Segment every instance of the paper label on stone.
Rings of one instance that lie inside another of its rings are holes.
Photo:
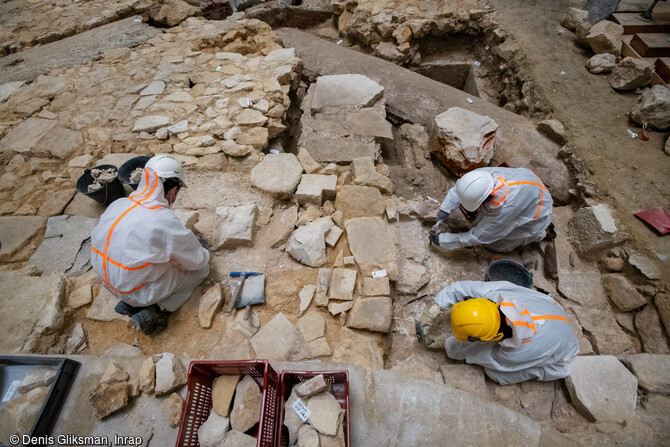
[[[380,270],[378,271],[372,272],[372,276],[373,278],[386,277],[387,275],[387,273],[385,269],[384,270]]]
[[[311,411],[302,400],[298,398],[291,406],[304,423],[307,421],[311,415]]]
[[[11,384],[6,393],[2,398],[2,402],[6,402],[10,400],[16,392],[18,388],[21,381],[20,380],[16,380],[11,383]]]

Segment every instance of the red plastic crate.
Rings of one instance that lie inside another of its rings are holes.
[[[279,408],[277,426],[277,433],[275,447],[286,447],[289,445],[288,436],[288,431],[283,424],[286,400],[290,397],[293,387],[298,384],[306,381],[322,373],[326,382],[332,384],[332,393],[342,408],[345,412],[343,423],[345,446],[350,447],[350,417],[349,394],[349,378],[347,369],[340,371],[283,371],[280,376],[280,389],[278,399]]]
[[[176,447],[199,447],[197,430],[207,419],[210,413],[212,405],[211,394],[213,378],[224,375],[252,376],[262,391],[261,415],[259,423],[252,430],[250,434],[257,437],[257,447],[273,447],[277,420],[277,397],[279,389],[279,376],[270,365],[267,360],[249,360],[245,361],[192,361],[189,366],[187,398],[183,407]]]

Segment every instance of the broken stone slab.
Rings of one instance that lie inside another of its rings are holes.
[[[474,394],[484,399],[488,399],[488,393],[485,381],[485,374],[483,368],[477,365],[460,364],[456,365],[447,364],[440,367],[445,385]]]
[[[103,375],[101,379],[102,382],[125,382],[129,380],[129,374],[125,371],[118,365],[114,362],[110,362]]]
[[[489,163],[494,153],[495,136],[498,124],[492,119],[458,107],[452,107],[436,117],[434,121],[429,144],[431,152],[450,170],[456,175],[460,175],[473,169],[485,166]]]
[[[28,261],[28,265],[34,265],[40,271],[45,274],[57,273],[78,276],[86,272],[90,264],[90,235],[93,228],[98,223],[98,219],[84,216],[74,216],[63,215],[48,218],[47,223],[44,242]]]
[[[262,395],[258,385],[254,379],[250,376],[245,376],[239,383],[236,388],[234,401],[232,411],[230,415],[231,426],[233,430],[244,432],[253,427],[260,419],[260,414],[262,399]]]
[[[195,210],[185,210],[181,209],[181,210],[176,209],[173,210],[175,214],[185,227],[190,230],[193,230],[195,225],[198,221],[199,217],[199,212]]]
[[[538,123],[538,131],[539,131],[553,141],[559,144],[563,145],[566,141],[565,129],[563,125],[560,121],[553,119],[549,119],[547,120],[543,120]]]
[[[269,322],[258,331],[250,340],[256,354],[256,358],[264,358],[273,361],[298,361],[309,357],[308,350],[303,337],[299,330],[280,312]]]
[[[327,246],[332,247],[336,245],[343,233],[343,230],[336,226],[332,226],[328,231],[325,236],[325,241]]]
[[[657,263],[646,257],[636,253],[632,253],[628,259],[628,263],[632,266],[646,278],[650,280],[656,280],[661,279],[661,270],[657,264]]]
[[[80,147],[83,143],[83,137],[81,132],[77,132],[60,126],[56,126],[36,144],[32,153],[36,155],[42,155],[63,160],[70,158],[73,154],[80,153]]]
[[[166,86],[164,81],[153,81],[139,93],[140,96],[161,95],[164,91]]]
[[[327,435],[322,433],[318,433],[319,437],[320,447],[346,447],[346,443],[344,435],[344,410],[340,414],[338,421],[338,430],[336,435],[332,436]]]
[[[298,447],[320,447],[321,445],[318,431],[308,424],[304,424],[299,428],[298,433]]]
[[[310,285],[305,285],[299,294],[300,302],[300,315],[302,316],[309,306],[314,296],[316,289],[316,285]]]
[[[87,347],[87,342],[83,327],[81,323],[76,323],[74,326],[70,335],[66,341],[64,352],[67,355],[72,355],[78,353]]]
[[[318,306],[324,307],[328,305],[328,294],[330,286],[332,275],[332,269],[328,268],[321,268],[318,273],[315,300],[315,304]]]
[[[49,387],[38,387],[22,395],[8,401],[0,411],[0,423],[3,430],[3,441],[5,441],[10,434],[19,433],[29,433],[39,414],[49,392]]]
[[[638,382],[634,375],[614,356],[606,355],[598,356],[579,356],[574,359],[571,365],[571,373],[565,380],[573,404],[577,410],[592,422],[612,422],[623,423],[632,417],[636,406]]]
[[[170,122],[170,118],[166,116],[160,115],[149,115],[147,116],[143,116],[139,118],[135,121],[134,126],[131,132],[138,133],[143,132],[152,133],[160,128],[168,126]]]
[[[278,154],[268,154],[252,169],[250,179],[253,186],[276,196],[281,199],[287,199],[291,197],[301,179],[303,170],[302,166],[295,155],[288,153],[282,153]]]
[[[353,160],[352,164],[353,174],[354,175],[353,184],[374,187],[378,189],[383,193],[388,194],[393,194],[395,187],[392,181],[387,177],[381,174],[379,174],[375,168],[374,160],[370,157],[361,157]]]
[[[298,219],[298,209],[300,208],[296,205],[283,210],[279,209],[275,209],[267,230],[269,235],[268,237],[271,244],[270,248],[277,248],[286,243],[294,230]]]
[[[364,108],[359,110],[346,113],[316,113],[314,117],[313,128],[316,132],[334,136],[338,136],[342,137],[353,136],[369,137],[380,143],[389,143],[393,140],[392,129],[392,125],[385,118],[385,114],[380,112],[375,108]]]
[[[425,222],[435,222],[437,213],[441,204],[427,199],[417,199],[407,200],[400,198],[397,202],[397,211],[400,217],[415,218]]]
[[[657,310],[666,329],[666,333],[670,334],[670,294],[666,293],[657,293],[654,298],[654,302],[656,306]]]
[[[105,287],[101,285],[98,292],[91,305],[87,310],[86,315],[88,319],[99,321],[110,321],[118,319],[120,320],[129,319],[113,310],[120,300],[110,293]]]
[[[350,310],[353,306],[353,301],[339,301],[329,300],[328,305],[328,311],[334,316],[341,314]]]
[[[223,417],[229,416],[231,403],[236,389],[241,377],[237,375],[220,375],[222,376],[215,377],[212,383],[212,411]]]
[[[385,270],[391,280],[396,280],[399,274],[398,265],[396,261],[396,248],[388,225],[379,217],[361,217],[345,220],[345,227],[350,249],[363,275],[372,276],[373,271]]]
[[[335,206],[337,210],[342,212],[345,220],[358,217],[381,216],[385,213],[386,204],[379,190],[368,186],[350,185],[346,185],[339,188],[335,202]]]
[[[289,435],[289,444],[294,445],[298,439],[298,432],[300,427],[305,424],[295,411],[292,408],[293,403],[299,398],[294,387],[291,391],[291,393],[285,404],[285,408],[283,425],[287,427]]]
[[[318,163],[329,163],[348,164],[355,158],[368,156],[376,159],[380,151],[380,146],[371,138],[334,137],[318,133],[312,132],[301,135],[299,142],[301,146],[307,148],[311,157]]]
[[[365,76],[358,74],[344,74],[338,75],[320,76],[312,87],[315,91],[311,104],[311,110],[312,114],[321,111],[326,111],[330,108],[357,108],[370,107],[383,96],[384,88],[376,82]]]
[[[2,244],[0,247],[0,262],[24,261],[29,258],[30,249],[26,245],[41,232],[43,232],[46,225],[47,219],[43,217],[35,216],[4,216],[0,218],[0,234],[2,234]]]
[[[635,289],[635,287],[622,275],[612,274],[603,275],[603,281],[605,289],[610,299],[620,311],[627,312],[641,307],[647,304],[647,299]]]
[[[636,314],[634,319],[635,325],[640,337],[643,346],[644,352],[656,354],[670,354],[670,345],[663,329],[660,317],[653,304],[648,304],[645,308]]]
[[[324,336],[325,330],[325,321],[321,315],[317,311],[312,311],[307,313],[298,320],[296,324],[297,329],[301,332],[306,342],[310,342],[316,339]]]
[[[299,227],[294,231],[286,245],[286,252],[296,260],[310,267],[318,267],[323,266],[326,262],[326,248],[325,235],[330,229],[334,225],[330,217],[324,217],[308,224]]]
[[[295,386],[295,392],[299,397],[303,399],[307,399],[314,395],[322,392],[326,390],[328,386],[322,373],[312,378]]]
[[[607,20],[603,20],[592,26],[586,38],[586,40],[592,49],[596,54],[609,53],[617,57],[621,54],[622,40],[624,29],[622,25]]]
[[[376,277],[378,278],[364,277],[363,280],[363,295],[368,296],[386,296],[390,295],[390,282],[388,276],[384,277]]]
[[[53,381],[57,372],[54,368],[46,367],[38,367],[31,370],[19,384],[18,389],[19,393],[24,394],[36,388],[49,386]]]
[[[218,415],[215,411],[211,411],[209,416],[205,422],[198,428],[198,442],[201,447],[218,447],[223,440],[225,435],[230,428],[229,418]]]
[[[127,382],[127,386],[128,392],[129,397],[135,397],[140,395],[140,391],[139,380],[137,379],[131,379]]]
[[[155,366],[156,375],[155,384],[155,392],[156,396],[161,396],[170,393],[187,383],[187,372],[180,360],[171,355],[166,355],[158,361]]]
[[[322,434],[333,436],[337,434],[337,430],[339,426],[339,417],[342,410],[339,404],[333,395],[327,392],[323,392],[309,398],[307,405],[311,412],[310,418],[308,420],[311,425]]]
[[[584,331],[588,334],[595,350],[601,355],[619,355],[635,351],[635,345],[629,336],[620,328],[611,312],[594,309],[589,309],[578,307],[573,308]]]
[[[15,81],[13,82],[9,82],[0,84],[0,103],[4,101],[19,90],[19,88],[25,84],[25,81]]]
[[[411,124],[407,123],[400,126],[399,130],[399,134],[402,142],[405,161],[405,165],[409,167],[414,167],[418,169],[425,167],[430,159],[430,155],[429,144],[430,136],[425,127],[419,124]]]
[[[17,126],[13,127],[0,141],[0,153],[12,151],[19,153],[30,153],[40,140],[48,134],[57,123],[56,121],[52,120],[36,118],[31,117],[23,121]]]
[[[588,20],[588,11],[572,7],[569,7],[563,17],[561,21],[561,25],[566,28],[574,32],[579,24]]]
[[[308,150],[303,147],[300,147],[297,157],[302,166],[304,170],[307,174],[313,174],[321,169],[321,165],[314,160],[310,154]]]
[[[217,207],[216,210],[217,219],[220,227],[219,239],[213,247],[215,250],[233,248],[240,246],[252,246],[255,232],[255,222],[258,210],[255,204],[250,204],[233,207]]]
[[[379,297],[356,298],[352,308],[348,315],[347,326],[351,328],[368,330],[375,332],[387,333],[390,331],[393,317],[393,305],[390,297],[379,296]]]
[[[217,284],[210,288],[201,296],[199,304],[198,314],[200,326],[204,328],[209,328],[211,327],[214,316],[221,306],[222,302],[222,293],[220,284]]]
[[[329,299],[344,300],[349,301],[353,300],[354,289],[356,285],[357,271],[343,268],[334,268],[329,289]]]
[[[610,248],[622,242],[621,238],[617,238],[617,228],[614,219],[608,206],[604,204],[597,205],[582,208],[575,212],[573,219],[568,223],[568,233],[571,240],[575,246],[578,253],[583,256],[588,257],[594,256],[604,249]]]
[[[666,130],[670,129],[670,87],[660,85],[656,85],[644,91],[632,109],[630,116],[632,120],[641,125],[646,123],[653,128],[660,130]]]
[[[140,368],[139,375],[139,385],[142,392],[146,394],[153,394],[155,389],[156,375],[156,367],[154,361],[152,357],[148,357],[148,358],[144,360]]]
[[[298,203],[302,205],[311,204],[321,207],[324,200],[331,200],[335,198],[338,177],[335,175],[303,174],[295,194]]]
[[[327,340],[326,337],[321,337],[307,343],[312,357],[316,358],[321,357],[326,357],[331,356],[332,352]]]
[[[637,378],[639,387],[647,393],[656,393],[670,395],[670,355],[658,355],[646,353],[628,355],[622,358],[622,362]]]
[[[218,447],[253,447],[257,445],[257,439],[244,433],[234,430],[229,430],[224,436],[224,440]]]
[[[402,259],[399,263],[399,276],[396,283],[396,290],[401,293],[406,294],[415,294],[430,281],[430,273],[424,265],[411,259]]]
[[[609,80],[611,87],[617,90],[634,90],[638,88],[645,87],[650,82],[654,72],[654,67],[646,61],[632,57],[626,57],[613,69],[612,74]]]
[[[166,420],[171,427],[175,427],[179,426],[182,412],[182,407],[184,402],[180,395],[173,392],[167,399],[163,400],[162,406],[165,417]]]
[[[126,382],[99,382],[96,386],[90,393],[89,398],[94,409],[95,415],[98,419],[102,419],[128,405],[128,392]]]
[[[616,66],[616,58],[613,54],[607,53],[597,54],[588,59],[585,65],[590,72],[594,74],[608,73],[612,71]]]

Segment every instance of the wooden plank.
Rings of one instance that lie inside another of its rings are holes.
[[[666,82],[670,82],[670,58],[658,58],[655,62],[655,70],[658,75],[662,79]]]
[[[667,34],[663,33],[638,33],[633,36],[630,44],[632,48],[636,50],[642,57],[670,57],[670,42],[666,38]]]
[[[611,20],[616,23],[621,24],[624,28],[624,34],[647,33],[670,33],[670,13],[654,13],[651,22],[646,22],[639,20],[639,13],[617,13],[612,14]]]

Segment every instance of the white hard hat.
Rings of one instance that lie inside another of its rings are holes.
[[[485,200],[489,196],[493,190],[494,184],[494,178],[492,174],[488,172],[477,169],[464,174],[456,183],[456,189],[460,202],[467,211],[474,212]]]
[[[146,168],[150,168],[154,170],[160,178],[164,179],[171,178],[177,178],[181,186],[186,186],[181,178],[182,174],[182,168],[181,163],[169,155],[167,154],[158,154],[148,160],[145,166]]]

